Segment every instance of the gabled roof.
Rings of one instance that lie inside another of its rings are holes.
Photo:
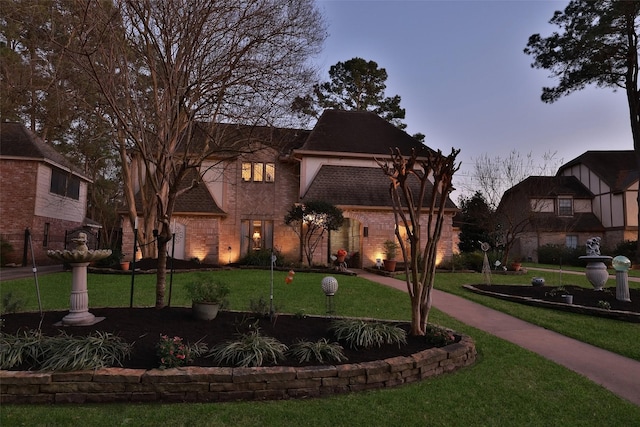
[[[587,167],[592,171],[610,187],[615,192],[622,191],[638,180],[639,176],[635,153],[633,150],[622,150],[620,151],[588,151],[560,167],[558,171],[558,175],[562,173],[565,169],[581,164]]]
[[[12,122],[2,122],[0,125],[0,157],[45,162],[73,172],[89,182],[90,180],[62,154],[57,151],[54,147],[46,143],[21,124]]]
[[[574,176],[530,176],[506,191],[503,197],[519,192],[525,194],[529,197],[535,197],[539,198],[546,197],[555,197],[563,195],[570,196],[577,198],[583,198],[592,199],[595,195]]]
[[[219,207],[203,182],[199,182],[199,184],[185,193],[180,194],[176,200],[174,214],[202,214],[220,216],[227,214]],[[195,169],[192,169],[180,183],[179,191],[184,189],[190,186],[194,179],[198,180]],[[141,212],[142,208],[142,201],[139,191],[135,196],[136,211]]]
[[[299,151],[324,152],[353,153],[373,155],[389,155],[392,148],[399,148],[403,154],[407,155],[411,154],[411,149],[415,148],[420,151],[430,149],[403,131],[372,112],[361,111],[325,110],[314,127],[304,145],[300,147]]]
[[[322,200],[337,206],[363,206],[375,208],[392,208],[392,203],[389,192],[390,180],[379,167],[367,167],[323,165],[306,192],[301,201]],[[454,203],[448,197],[445,208],[457,209]],[[425,198],[429,197],[433,187],[428,186]],[[414,194],[418,192],[417,179]]]

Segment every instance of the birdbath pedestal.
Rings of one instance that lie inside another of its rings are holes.
[[[87,326],[92,325],[104,320],[104,317],[97,317],[88,311],[87,268],[91,261],[95,261],[106,258],[111,255],[111,250],[89,250],[86,245],[87,238],[85,233],[79,233],[77,238],[72,240],[76,245],[76,249],[72,250],[62,250],[48,251],[47,255],[52,258],[60,261],[67,262],[72,266],[72,288],[70,298],[70,307],[69,314],[65,315],[59,324],[63,326]]]

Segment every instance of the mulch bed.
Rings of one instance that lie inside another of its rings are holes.
[[[190,308],[171,307],[162,309],[148,308],[91,308],[90,312],[99,317],[106,317],[103,321],[91,326],[56,327],[54,323],[58,322],[69,312],[61,311],[44,313],[41,330],[46,335],[56,335],[61,331],[74,335],[88,335],[95,331],[110,332],[120,337],[127,342],[134,343],[131,359],[125,360],[123,367],[128,368],[153,369],[159,366],[155,347],[162,334],[182,337],[184,341],[192,343],[199,341],[205,342],[210,348],[217,344],[237,338],[237,334],[249,332],[257,319],[261,334],[276,338],[288,346],[299,340],[314,341],[325,337],[334,341],[329,330],[331,318],[309,316],[302,318],[290,315],[279,315],[272,321],[268,318],[260,318],[250,313],[221,311],[216,318],[210,321],[197,320],[192,316]],[[347,363],[356,363],[383,359],[398,356],[408,356],[431,347],[423,337],[408,337],[408,344],[401,347],[394,345],[386,345],[379,348],[353,350],[345,347],[344,352],[348,359]],[[4,316],[3,332],[14,334],[19,330],[37,329],[40,322],[40,315],[36,313],[15,313]],[[194,361],[193,366],[214,366],[212,358],[199,358]],[[278,364],[282,366],[304,366],[293,360],[285,360]],[[403,328],[408,331],[408,325],[404,323]],[[318,363],[309,363],[305,365],[318,365]]]
[[[559,303],[563,302],[562,294],[568,294],[573,295],[573,305],[576,305],[595,308],[601,308],[599,305],[601,301],[609,302],[611,310],[616,310],[640,313],[640,289],[630,289],[630,296],[631,302],[618,301],[616,298],[616,286],[604,288],[601,292],[593,289],[569,285],[564,286],[565,291],[561,292],[552,292],[558,287],[552,286],[501,285],[490,285],[478,284],[472,286],[480,290],[513,296],[533,298],[540,300]]]

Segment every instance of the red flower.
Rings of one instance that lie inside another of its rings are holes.
[[[345,257],[347,255],[347,251],[341,248],[337,252],[337,256],[340,257]]]

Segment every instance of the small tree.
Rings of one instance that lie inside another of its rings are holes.
[[[494,216],[483,195],[478,191],[470,197],[464,198],[460,198],[459,205],[461,210],[460,217],[461,223],[458,247],[461,252],[473,252],[480,248],[480,242],[488,242],[495,248],[495,243],[492,238],[494,230],[493,220]]]
[[[454,174],[461,165],[456,163],[456,158],[460,150],[452,149],[450,156],[443,156],[440,150],[436,152],[429,150],[424,154],[413,150],[411,156],[405,158],[397,147],[389,159],[377,162],[384,172],[390,179],[390,192],[395,220],[395,233],[405,260],[405,269],[407,289],[411,300],[411,310],[412,316],[411,335],[425,335],[429,312],[432,304],[432,291],[434,282],[438,241],[440,237],[444,220],[444,214],[449,194],[453,191],[452,180]],[[423,208],[427,210],[426,241],[422,247],[422,236],[421,219]],[[406,236],[402,238],[400,231],[401,224],[406,230]]]
[[[322,238],[325,232],[339,229],[342,225],[344,221],[342,210],[329,203],[322,201],[311,201],[304,204],[296,204],[292,206],[286,215],[284,220],[286,225],[290,226],[296,234],[300,237],[301,247],[309,265],[311,265],[314,253]]]

